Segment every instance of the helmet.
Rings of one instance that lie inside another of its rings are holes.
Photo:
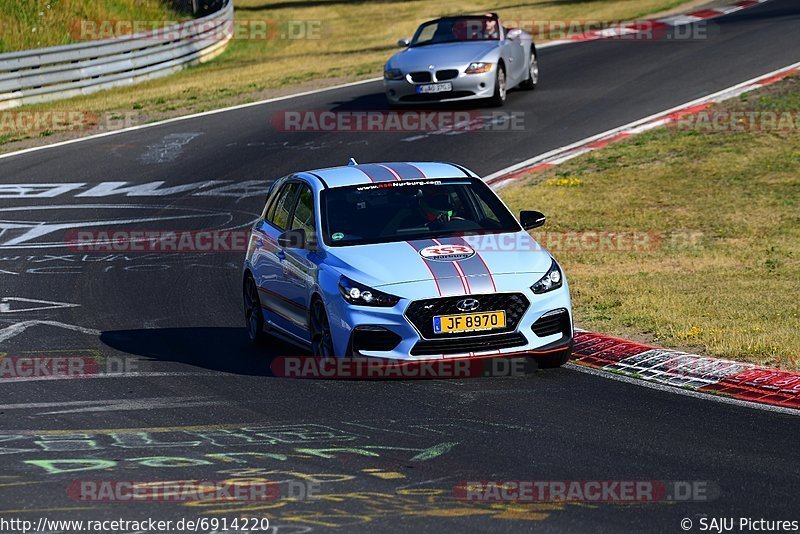
[[[419,203],[420,209],[427,221],[432,222],[438,220],[448,222],[453,215],[453,206],[451,196],[445,192],[439,192],[422,196]]]

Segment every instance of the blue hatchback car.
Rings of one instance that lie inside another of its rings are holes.
[[[293,174],[274,181],[261,216],[253,226],[243,269],[243,292],[246,324],[252,342],[260,342],[272,334],[311,350],[315,356],[363,356],[402,361],[518,354],[534,356],[540,367],[558,367],[568,360],[572,349],[573,329],[568,283],[557,262],[526,231],[544,224],[545,217],[537,211],[522,211],[518,221],[492,190],[476,174],[456,164],[432,162],[357,164],[352,159],[350,165]]]

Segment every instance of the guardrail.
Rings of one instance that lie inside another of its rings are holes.
[[[232,36],[233,12],[233,0],[225,0],[221,8],[210,15],[158,30],[115,38],[69,45],[0,54],[0,110],[25,105],[89,94],[100,90],[129,85],[169,75],[190,65],[210,60],[222,52]]]

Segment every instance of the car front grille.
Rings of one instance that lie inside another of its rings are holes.
[[[425,71],[420,71],[418,72],[411,72],[409,75],[412,82],[417,83],[428,83],[432,82],[432,73]]]
[[[568,312],[564,309],[559,309],[547,313],[537,320],[532,326],[533,332],[539,337],[543,337],[561,333],[566,336],[571,336],[572,330]]]
[[[412,302],[406,310],[405,316],[416,328],[424,339],[449,339],[480,336],[485,336],[489,333],[494,334],[498,333],[511,332],[517,329],[519,322],[530,304],[527,298],[521,293],[496,293],[487,294],[456,296],[419,300]],[[465,313],[456,307],[457,303],[467,298],[473,298],[479,301],[479,306],[474,312],[506,311],[506,324],[505,328],[488,331],[483,331],[464,333],[443,333],[435,334],[433,330],[433,317],[439,315],[448,315]]]
[[[440,70],[436,72],[436,77],[437,81],[444,81],[453,79],[457,77],[459,73],[459,71],[455,69],[446,69],[444,70]]]
[[[424,340],[417,342],[410,352],[413,356],[434,355],[465,354],[471,352],[477,352],[497,350],[522,346],[528,342],[520,332],[509,333],[466,338],[446,339]]]

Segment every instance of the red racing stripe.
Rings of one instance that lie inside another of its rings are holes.
[[[374,182],[383,182],[399,180],[399,177],[393,171],[382,165],[376,164],[361,164],[356,167],[370,178]]]
[[[491,272],[484,260],[481,256],[479,251],[462,237],[448,238],[449,244],[467,246],[475,251],[475,255],[465,260],[459,262],[461,268],[469,278],[474,292],[479,293],[491,293],[496,292],[496,286]]]
[[[407,180],[424,179],[425,177],[424,173],[417,167],[407,163],[386,163],[380,165],[393,171],[397,175],[399,179]]]
[[[378,166],[383,168],[389,171],[394,177],[397,181],[401,181],[401,176],[394,170],[388,166],[386,165],[381,164],[377,164]]]
[[[472,292],[470,288],[470,284],[464,271],[460,265],[456,262],[450,262],[457,274],[460,279],[463,288],[466,294],[470,294]],[[442,246],[443,244],[440,240],[436,239],[431,240],[438,246]]]
[[[464,281],[459,275],[457,269],[453,267],[452,262],[435,261],[424,258],[420,255],[420,259],[425,263],[432,274],[439,290],[440,296],[455,296],[467,294],[467,286]],[[417,240],[413,241],[406,241],[418,252],[427,247],[436,245],[433,240]]]

